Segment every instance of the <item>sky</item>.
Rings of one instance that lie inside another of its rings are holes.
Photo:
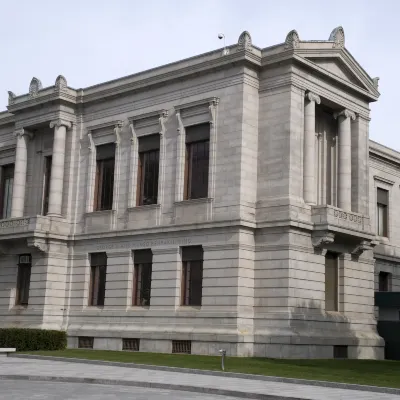
[[[346,47],[371,77],[380,77],[379,88],[381,95],[378,102],[371,104],[370,138],[396,150],[400,151],[400,139],[398,121],[398,77],[400,62],[400,42],[397,36],[400,10],[400,0],[337,0],[330,2],[319,0],[154,0],[0,0],[0,111],[6,110],[9,89],[17,95],[27,93],[31,79],[35,76],[41,80],[44,87],[53,85],[58,75],[63,74],[72,88],[81,88],[100,83],[220,48],[223,44],[218,38],[218,33],[224,33],[227,45],[236,44],[241,31],[249,30],[254,45],[262,48],[283,42],[288,32],[293,29],[297,30],[301,40],[327,40],[332,30],[341,24],[345,30]]]

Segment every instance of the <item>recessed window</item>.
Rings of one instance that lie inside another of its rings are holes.
[[[388,201],[389,195],[388,197],[389,191],[379,188],[377,190],[377,232],[379,236],[386,237],[388,236]]]
[[[152,253],[150,249],[144,250],[138,250],[134,251],[134,274],[133,297],[133,305],[138,306],[150,306],[151,290],[152,268]]]
[[[95,201],[94,207],[95,211],[111,210],[113,205],[114,172],[115,162],[115,143],[96,146],[96,168],[95,191],[94,201]]]
[[[51,168],[52,168],[52,156],[48,156],[44,158],[44,175],[43,180],[44,178],[43,199],[43,215],[47,215],[48,211],[49,204],[50,190]]]
[[[203,250],[201,246],[189,246],[187,247],[182,247],[182,293],[181,297],[182,299],[181,304],[185,306],[201,306],[202,302],[202,290],[203,268]]]
[[[177,354],[191,354],[191,341],[187,340],[172,340],[172,353]]]
[[[82,336],[78,338],[78,348],[80,348],[93,349],[94,339],[93,337],[82,337]]]
[[[140,339],[134,338],[135,339],[128,338],[130,339],[123,338],[122,341],[122,350],[131,351],[139,351],[140,345]]]
[[[91,306],[104,306],[105,296],[106,277],[107,269],[107,257],[106,253],[94,253],[90,255],[91,271],[90,283],[89,304]]]
[[[159,160],[160,138],[159,133],[154,135],[145,136],[139,138],[139,149],[138,172],[137,206],[146,205],[157,204],[158,194],[159,168]]]
[[[0,197],[1,205],[0,209],[1,211],[1,219],[11,218],[11,212],[13,191],[14,173],[14,164],[10,164],[1,167],[1,199]]]
[[[17,282],[16,301],[16,305],[28,306],[29,300],[29,295],[31,275],[31,270],[32,266],[31,255],[20,255],[19,258],[18,269]]]
[[[327,252],[325,259],[325,311],[338,311],[338,257],[336,253]]]
[[[185,173],[184,199],[195,199],[208,197],[209,156],[209,145],[210,127],[208,123],[185,128],[186,130],[186,150]]]
[[[333,346],[334,354],[334,358],[337,359],[347,359],[348,357],[348,346],[344,345],[335,345]]]
[[[379,273],[379,291],[382,292],[387,292],[391,290],[390,288],[391,284],[391,274],[387,272],[381,271]]]

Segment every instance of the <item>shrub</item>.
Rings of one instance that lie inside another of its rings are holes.
[[[0,348],[16,348],[17,351],[27,351],[50,350],[62,350],[66,348],[67,342],[67,337],[65,331],[35,329],[13,328],[0,328]]]

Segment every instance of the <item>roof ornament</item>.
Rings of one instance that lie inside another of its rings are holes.
[[[243,31],[239,37],[237,47],[238,50],[245,50],[252,51],[252,40],[249,32],[247,31]]]
[[[67,82],[66,78],[62,75],[59,75],[56,80],[55,83],[55,91],[60,92],[64,91],[67,87]]]
[[[16,96],[12,91],[8,91],[8,104],[10,105],[14,104]]]
[[[376,78],[372,78],[373,84],[373,86],[376,87],[374,88],[378,90],[379,88],[379,82],[380,78],[378,77],[374,77]]]
[[[285,41],[285,49],[295,49],[299,47],[300,38],[296,30],[291,30],[287,35]]]
[[[33,77],[30,84],[29,89],[29,93],[30,97],[33,97],[37,96],[38,92],[38,91],[42,89],[42,84],[40,80],[35,77]]]
[[[338,26],[340,27],[335,28],[331,33],[328,40],[334,42],[333,44],[333,48],[344,48],[345,46],[345,37],[344,30],[342,26]]]

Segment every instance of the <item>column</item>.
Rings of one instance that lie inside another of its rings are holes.
[[[15,167],[13,189],[12,207],[11,214],[11,218],[16,218],[23,217],[24,213],[25,195],[26,180],[27,168],[27,147],[28,141],[33,135],[22,128],[14,133],[17,138],[16,154]]]
[[[351,120],[355,120],[355,113],[346,109],[334,114],[335,119],[338,119],[339,156],[338,157],[338,207],[351,212]]]
[[[50,128],[54,128],[53,154],[52,155],[52,165],[50,181],[50,185],[49,208],[48,215],[53,216],[61,216],[62,210],[62,202],[64,178],[65,143],[66,137],[66,131],[72,127],[71,122],[59,119],[50,123]]]
[[[308,92],[306,95],[306,99],[304,109],[305,114],[304,119],[304,165],[303,169],[304,173],[303,184],[303,194],[305,203],[316,204],[315,175],[315,133],[315,103],[320,104],[321,102],[320,97],[314,93]]]

